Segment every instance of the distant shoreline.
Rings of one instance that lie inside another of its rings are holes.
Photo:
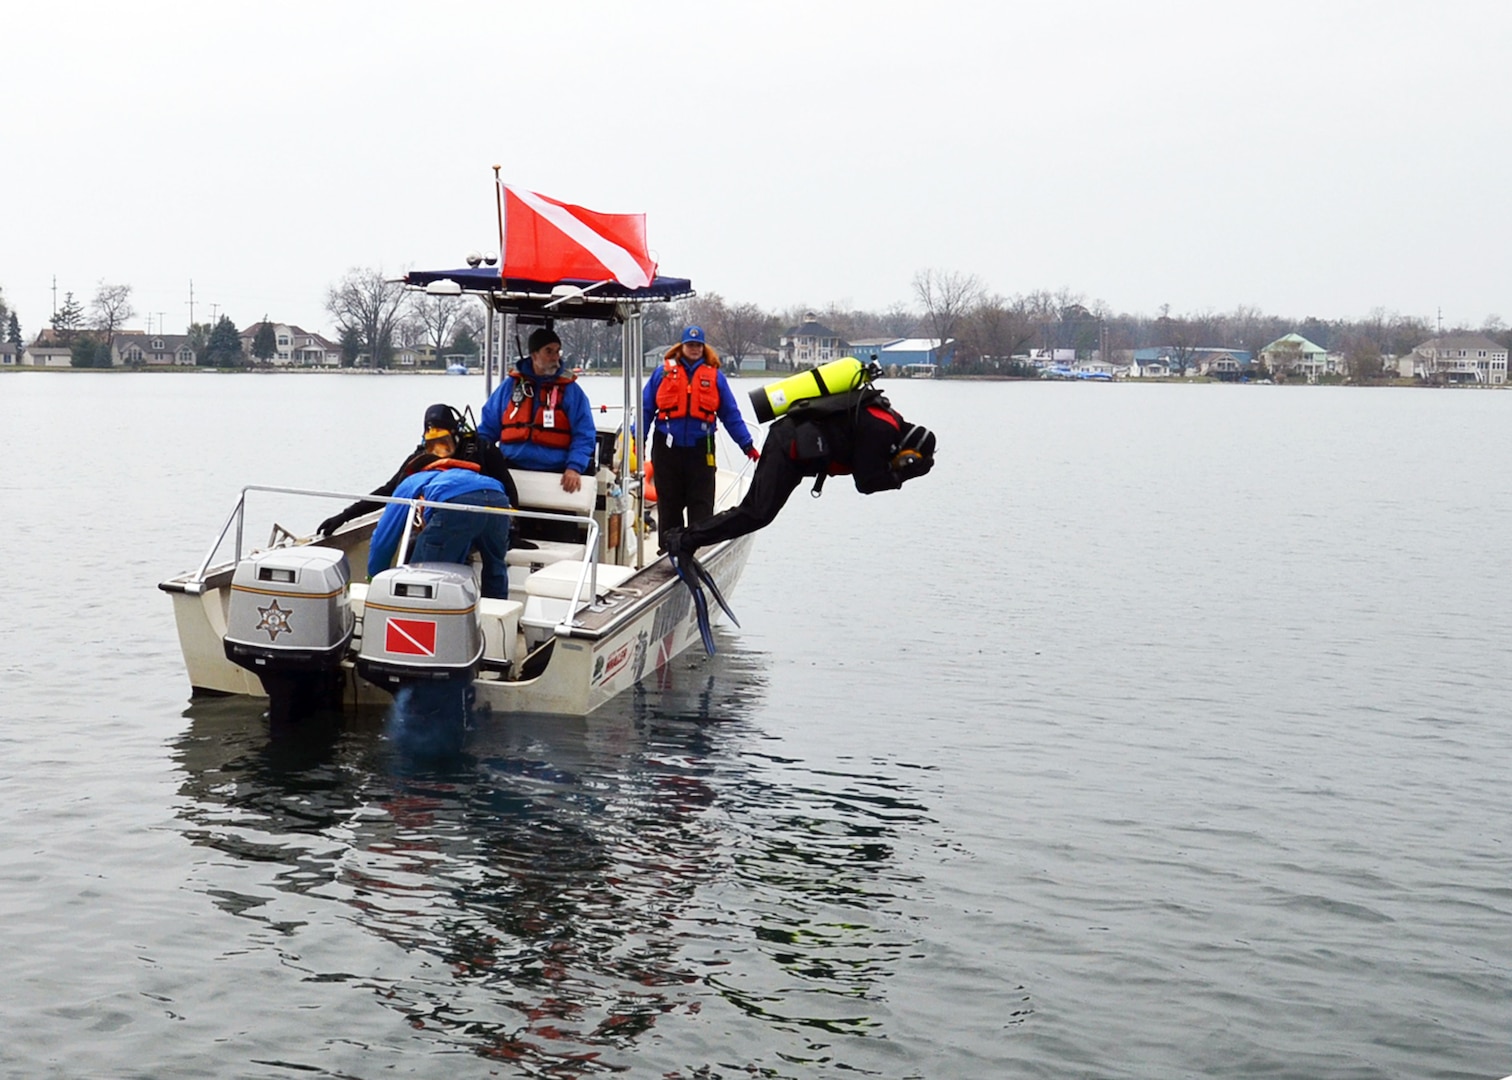
[[[211,375],[294,376],[317,375],[466,378],[439,370],[406,371],[347,368],[217,368],[193,366],[117,367],[105,368],[42,367],[11,365],[0,368],[0,375],[23,372],[58,374],[141,374],[190,373]],[[1242,383],[1199,377],[1178,376],[1157,378],[1117,379],[1118,384],[1157,386],[1166,385],[1275,385],[1283,388],[1319,385],[1364,388],[1504,390],[1512,389],[1512,383],[1500,386],[1476,383],[1431,384],[1400,378],[1368,383],[1334,382],[1314,384],[1299,380],[1271,384],[1254,382]],[[1075,380],[1051,380],[1029,377],[990,374],[940,376],[932,379],[911,379],[901,376],[884,378],[889,382],[1002,382],[1006,383],[1079,382]],[[741,379],[784,378],[794,373],[783,371],[727,372],[728,377]],[[620,369],[584,372],[593,376],[620,377]],[[467,376],[482,376],[482,371],[470,371]]]

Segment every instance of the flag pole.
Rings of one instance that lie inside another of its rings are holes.
[[[496,206],[498,221],[498,259],[501,292],[505,287],[505,246],[506,238],[503,205],[503,184],[500,176],[501,166],[496,163],[493,167],[496,190]],[[490,346],[494,351],[498,361],[500,382],[503,380],[503,351],[494,340],[493,306],[490,302],[489,322]],[[491,393],[492,375],[492,364],[490,364],[485,389],[485,393]],[[504,329],[508,330],[506,318]]]

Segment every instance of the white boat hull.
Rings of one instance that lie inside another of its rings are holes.
[[[477,702],[497,710],[584,716],[654,673],[700,639],[690,592],[672,574],[665,560],[658,560],[616,588],[610,601],[581,608],[568,631],[559,630],[533,663],[523,663],[530,676],[487,669],[473,682]],[[235,695],[266,696],[258,676],[226,659],[222,642],[227,629],[232,564],[207,572],[202,584],[185,575],[161,586],[171,596],[186,671],[193,691]],[[751,535],[704,550],[700,558],[727,596],[732,594],[751,550]],[[386,705],[391,699],[389,692],[359,677],[351,660],[347,660],[349,694],[360,704]],[[485,661],[503,659],[485,654]]]

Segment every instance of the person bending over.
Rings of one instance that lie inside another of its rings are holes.
[[[391,478],[371,493],[378,496],[392,496],[401,481],[439,459],[427,448],[435,441],[448,436],[452,441],[451,458],[477,465],[480,472],[500,482],[512,505],[518,505],[518,497],[503,456],[492,441],[483,439],[451,405],[435,403],[425,411],[421,440]],[[385,503],[363,500],[354,503],[321,522],[316,529],[316,538],[328,537],[350,520],[383,507]]]
[[[422,509],[422,528],[415,541],[409,561],[466,564],[470,551],[477,549],[482,562],[481,591],[485,598],[508,599],[508,573],[506,561],[511,517],[505,515],[449,511],[439,504],[461,504],[505,509],[511,505],[500,481],[482,474],[477,466],[453,457],[453,441],[449,434],[425,443],[434,460],[400,482],[393,493],[396,498],[423,498],[427,504]],[[411,507],[406,503],[386,504],[369,544],[368,575],[370,579],[391,566]]]

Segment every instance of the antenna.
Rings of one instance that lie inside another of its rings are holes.
[[[193,280],[189,278],[189,297],[188,301],[190,326],[194,326],[194,293]]]
[[[52,313],[55,317],[57,313],[56,290],[57,290],[56,275],[53,275],[52,280]]]

